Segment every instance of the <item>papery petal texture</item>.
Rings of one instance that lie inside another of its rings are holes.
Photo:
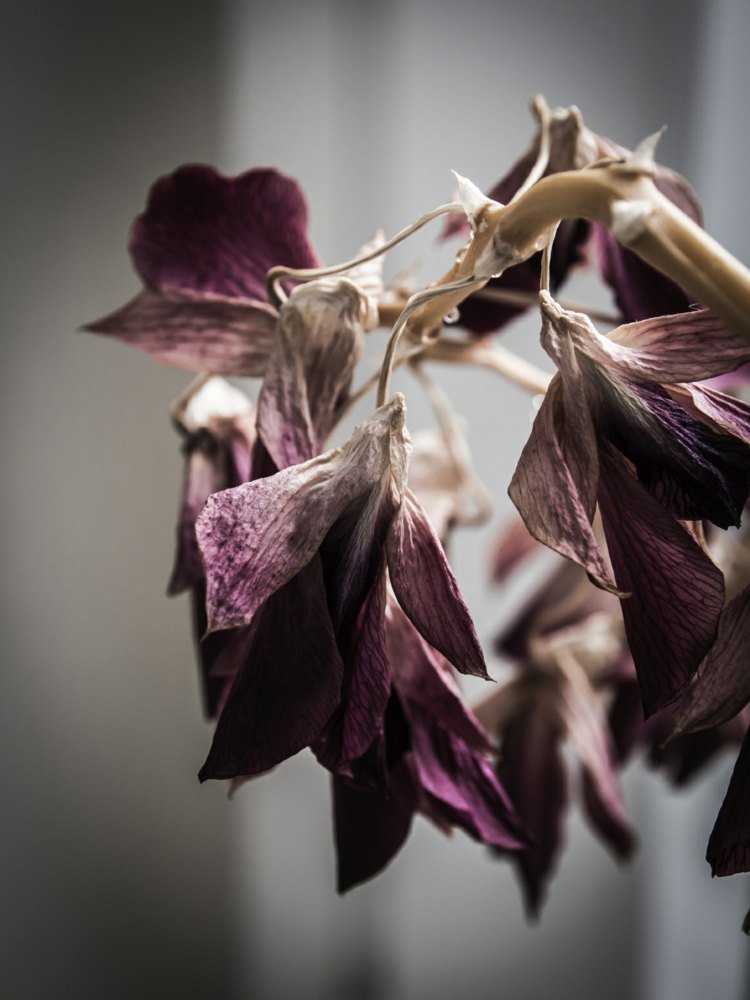
[[[151,289],[177,289],[266,302],[265,275],[272,266],[282,265],[297,268],[317,267],[319,263],[306,237],[307,207],[300,189],[294,181],[274,169],[256,169],[233,178],[225,177],[211,167],[189,164],[158,180],[151,189],[146,210],[134,223],[130,238],[130,249],[137,271]]]
[[[256,302],[212,296],[198,298],[175,291],[160,293],[145,289],[126,305],[110,315],[86,325],[83,329],[113,337],[142,350],[161,363],[181,370],[241,376],[259,376],[263,373],[274,336],[277,313],[263,301]]]
[[[714,640],[724,598],[723,575],[684,528],[628,473],[616,457],[602,452],[599,501],[611,560],[619,587],[631,594],[621,601],[624,623],[642,694],[644,709],[647,716],[675,700],[682,692]]]

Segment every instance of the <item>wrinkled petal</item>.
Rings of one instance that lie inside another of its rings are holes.
[[[415,805],[390,790],[364,788],[351,781],[334,774],[332,780],[338,892],[343,893],[373,877],[385,868],[402,846],[409,834]]]
[[[436,725],[460,738],[475,751],[487,752],[491,747],[487,734],[463,699],[446,662],[441,660],[416,630],[395,602],[391,599],[389,603],[386,632],[394,685],[402,699],[418,704],[428,712]]]
[[[520,513],[529,532],[541,542],[582,566],[598,585],[613,592],[617,590],[598,546],[591,524],[598,473],[598,449],[593,425],[585,404],[562,408],[562,384],[557,376],[552,382],[535,419],[530,438],[524,448],[508,490],[510,498]]]
[[[411,704],[409,713],[412,729],[412,746],[415,769],[429,808],[439,822],[459,826],[476,840],[499,849],[512,850],[527,846],[528,838],[520,819],[488,761],[468,748],[464,742],[433,725],[429,714],[415,704]]]
[[[460,672],[487,677],[483,654],[469,613],[439,540],[416,498],[408,490],[388,535],[387,548],[388,565],[392,585],[399,603],[423,637]]]
[[[298,287],[281,309],[274,345],[269,358],[258,402],[258,430],[268,451],[279,469],[309,460],[322,451],[340,412],[348,397],[354,370],[362,354],[364,337],[362,324],[366,311],[366,301],[353,283],[345,279],[327,279]]]
[[[277,265],[299,268],[317,267],[318,261],[307,239],[307,207],[300,188],[293,180],[273,169],[252,170],[234,178],[225,177],[209,166],[188,165],[157,181],[151,189],[146,210],[134,223],[130,237],[130,249],[137,271],[151,289],[179,289],[266,302],[265,277],[268,270]]]
[[[619,586],[631,595],[621,601],[624,623],[640,686],[645,714],[650,715],[679,696],[713,642],[724,599],[723,575],[684,528],[624,469],[616,458],[603,452],[601,456],[600,503],[609,553]]]
[[[702,309],[674,315],[666,315],[620,326],[604,337],[599,336],[594,343],[598,349],[595,360],[617,366],[622,373],[662,383],[692,382],[709,378],[731,371],[750,361],[750,344],[738,336],[708,310]]]
[[[318,736],[339,702],[343,668],[327,609],[327,603],[319,558],[315,560],[271,596],[257,613],[249,630],[246,661],[238,673],[219,718],[210,752],[199,776],[201,780],[253,775],[269,769],[312,743]]]
[[[728,721],[738,714],[750,700],[750,586],[747,587],[728,603],[719,620],[717,637],[708,654],[693,685],[688,689],[675,714],[675,733],[692,732],[721,724]]]
[[[113,337],[144,351],[160,363],[186,371],[242,376],[258,376],[263,374],[273,339],[277,315],[275,310],[265,303],[215,297],[196,298],[173,291],[167,293],[145,290],[120,309],[110,315],[86,325],[83,329]]]
[[[750,782],[750,728],[746,735],[732,774],[724,801],[721,807],[708,843],[706,859],[710,864],[713,876],[725,876],[750,870]]]
[[[210,628],[225,628],[249,623],[256,610],[272,593],[298,573],[313,557],[331,528],[352,504],[366,500],[370,517],[377,517],[382,493],[392,488],[396,474],[405,480],[407,445],[404,436],[404,398],[398,395],[357,428],[346,445],[302,464],[285,469],[274,475],[211,496],[198,520],[196,529],[208,580],[207,598]]]
[[[708,385],[690,384],[672,385],[667,387],[669,394],[682,406],[717,432],[732,435],[750,446],[750,404],[742,400],[726,394]]]

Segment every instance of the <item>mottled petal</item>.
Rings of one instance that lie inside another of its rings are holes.
[[[726,794],[708,843],[706,859],[710,864],[713,876],[726,876],[750,870],[750,782],[750,728],[748,730],[734,768]]]
[[[196,530],[203,556],[208,584],[208,610],[211,629],[248,624],[256,610],[269,596],[304,567],[320,547],[329,530],[351,505],[367,500],[368,522],[378,516],[382,492],[391,488],[395,464],[407,465],[403,397],[397,396],[356,429],[345,446],[273,475],[212,496],[198,519]],[[372,534],[372,527],[359,525],[363,538]]]
[[[601,458],[600,504],[608,547],[618,584],[632,595],[621,601],[624,623],[641,690],[645,714],[649,716],[679,696],[713,642],[724,599],[723,575],[685,529],[626,471],[615,457],[603,452]]]
[[[415,805],[390,790],[363,788],[351,781],[334,774],[332,780],[338,892],[343,893],[373,877],[385,868],[402,846],[409,834]]]
[[[218,721],[211,749],[199,776],[201,780],[252,775],[267,770],[308,746],[317,738],[339,702],[343,668],[330,619],[320,563],[317,557],[290,581],[274,593],[257,612],[249,631],[246,661],[238,672]]]
[[[593,425],[585,403],[563,408],[561,384],[557,376],[552,382],[534,422],[531,435],[521,455],[508,492],[531,534],[541,542],[582,566],[599,586],[616,593],[617,588],[604,561],[591,526],[593,507],[591,492],[593,486],[595,496],[598,468],[597,445]]]
[[[675,733],[692,732],[721,724],[728,721],[738,714],[750,700],[750,586],[746,586],[724,609],[719,620],[717,637],[708,654],[693,685],[688,689],[675,714]]]
[[[273,460],[279,469],[309,460],[324,449],[327,439],[348,396],[354,370],[361,356],[364,339],[362,323],[366,313],[366,301],[353,283],[345,279],[327,279],[313,282],[297,288],[282,308],[273,349],[270,356],[258,402],[258,430]]]
[[[421,506],[408,490],[388,535],[387,548],[388,566],[394,591],[401,606],[423,637],[460,672],[487,677],[483,654],[469,613],[439,540]]]
[[[265,277],[268,270],[278,265],[300,268],[315,267],[319,264],[306,236],[307,208],[301,191],[294,181],[274,169],[252,170],[234,178],[225,177],[210,167],[190,164],[158,180],[151,189],[146,210],[134,223],[130,237],[130,249],[137,271],[151,289],[179,289],[266,302]]]
[[[86,325],[85,330],[110,336],[143,350],[160,363],[183,370],[241,376],[258,376],[263,374],[273,340],[277,314],[268,304],[215,297],[192,297],[172,291],[165,293],[147,290],[142,292],[122,308],[106,317]]]

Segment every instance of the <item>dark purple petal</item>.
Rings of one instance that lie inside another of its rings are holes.
[[[722,752],[741,744],[747,727],[747,720],[740,714],[726,724],[700,732],[680,734],[664,745],[666,735],[662,735],[658,745],[651,748],[649,755],[649,764],[663,771],[670,783],[677,787],[686,786]]]
[[[599,432],[626,456],[635,466],[640,480],[659,501],[678,518],[689,520],[707,519],[721,528],[739,524],[743,508],[750,492],[750,446],[732,435],[712,429],[706,422],[699,420],[673,399],[664,388],[653,383],[619,380],[615,382],[596,366],[591,367],[587,388],[592,410]]]
[[[206,635],[207,619],[205,608],[205,584],[202,580],[193,587],[191,594],[191,615],[195,644],[199,662],[202,697],[205,716],[210,719],[216,718],[224,702],[236,668],[242,661],[242,652],[237,659],[233,654],[234,649],[243,648],[245,629]],[[226,663],[231,663],[234,668],[228,672],[226,668]]]
[[[415,770],[428,806],[428,814],[434,816],[440,824],[457,825],[477,841],[502,850],[515,850],[528,845],[528,837],[521,821],[491,765],[485,758],[469,749],[464,742],[435,726],[429,713],[412,702],[408,710],[412,728],[412,747]]]
[[[364,336],[362,322],[366,304],[361,294],[349,280],[312,282],[296,290],[282,308],[273,348],[266,370],[258,402],[258,431],[279,469],[307,461],[323,450],[340,411],[348,398],[353,373],[362,353]]]
[[[265,771],[310,745],[318,736],[339,702],[343,669],[328,611],[320,561],[316,558],[288,583],[273,594],[258,611],[249,630],[246,661],[238,672],[219,718],[210,752],[199,776],[201,780],[253,775]]]
[[[730,720],[740,712],[750,700],[750,586],[748,586],[728,603],[719,620],[717,637],[708,654],[693,685],[688,689],[675,714],[675,733],[691,732],[719,725]]]
[[[679,385],[671,385],[666,387],[670,395],[682,406],[718,433],[732,435],[747,445],[750,445],[750,404],[742,400],[726,394],[708,385],[690,383]]]
[[[713,876],[726,876],[750,870],[750,729],[748,729],[731,777],[725,798],[721,807],[708,843],[706,859],[710,864]]]
[[[343,893],[374,876],[384,869],[405,842],[410,830],[414,809],[413,790],[411,797],[389,790],[364,788],[349,780],[334,774],[332,780],[338,892]]]
[[[383,721],[391,689],[391,675],[385,639],[385,571],[381,566],[366,598],[361,606],[354,626],[347,636],[347,648],[344,657],[344,672],[339,705],[315,746],[316,755],[323,765],[334,771],[361,756],[383,731]]]
[[[540,544],[529,532],[521,518],[514,517],[498,540],[492,558],[490,575],[493,582],[502,583],[521,565],[525,563],[527,559],[541,551]]]
[[[265,277],[268,270],[277,264],[297,268],[316,267],[318,261],[307,239],[307,207],[300,189],[293,180],[273,169],[255,169],[234,178],[226,178],[209,166],[193,165],[183,167],[156,182],[151,190],[145,213],[136,219],[130,235],[130,247],[136,270],[151,289],[176,289],[250,299],[258,303],[266,302]]]
[[[567,785],[567,770],[561,755],[559,721],[533,699],[524,699],[523,706],[503,729],[500,760],[498,766],[499,776],[533,840],[532,846],[514,854],[513,859],[518,869],[529,916],[537,917],[543,904],[548,882],[556,866],[563,840],[563,826],[568,798]]]
[[[160,363],[187,371],[242,376],[258,376],[263,374],[273,340],[277,317],[276,311],[263,302],[252,302],[215,297],[197,298],[171,291],[166,293],[145,290],[122,308],[106,317],[85,326],[85,330],[110,336],[143,350]]]
[[[616,810],[612,809],[610,799],[602,795],[601,789],[590,771],[584,769],[582,777],[582,799],[584,812],[590,824],[619,859],[626,860],[631,857],[638,844],[637,836],[627,820],[621,802]]]
[[[394,601],[389,601],[386,634],[393,675],[393,683],[402,699],[418,704],[428,712],[436,725],[462,739],[472,749],[486,753],[491,747],[488,736],[462,697],[451,673],[451,669],[424,640]]]
[[[483,654],[470,615],[441,545],[425,513],[414,496],[408,490],[388,535],[387,546],[388,566],[394,591],[401,606],[423,637],[461,673],[487,677]]]
[[[599,500],[609,552],[619,586],[632,594],[621,601],[624,623],[641,690],[645,714],[649,716],[679,696],[713,642],[724,599],[723,575],[684,528],[625,470],[617,458],[602,451]]]
[[[612,580],[591,527],[598,477],[598,451],[593,424],[584,399],[569,406],[563,404],[563,386],[557,376],[552,382],[534,422],[530,438],[525,446],[508,490],[509,496],[519,511],[530,533],[541,542],[582,566],[597,584],[607,590],[616,591],[616,585]]]

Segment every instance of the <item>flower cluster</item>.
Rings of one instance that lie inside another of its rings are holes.
[[[560,852],[571,774],[580,770],[580,803],[591,826],[620,858],[630,856],[636,844],[616,772],[639,747],[677,782],[688,779],[720,746],[742,743],[737,765],[708,847],[715,874],[750,870],[750,738],[745,737],[750,689],[745,657],[750,637],[750,561],[741,517],[750,495],[750,407],[720,380],[750,362],[750,343],[733,324],[732,279],[696,277],[707,301],[695,303],[650,217],[661,214],[693,241],[678,260],[705,252],[699,204],[684,179],[653,162],[653,141],[631,153],[586,129],[576,108],[550,112],[538,101],[539,132],[532,146],[486,197],[465,180],[443,235],[468,235],[469,242],[442,283],[409,299],[384,286],[379,256],[389,245],[379,233],[347,266],[323,268],[307,237],[305,199],[295,182],[274,170],[254,170],[231,180],[203,166],[184,167],[157,182],[131,233],[131,254],[145,289],[124,307],[87,328],[137,346],[159,361],[198,374],[171,411],[185,451],[185,478],[169,594],[190,591],[206,711],[216,725],[200,779],[229,779],[233,788],[308,747],[331,776],[340,891],[372,877],[393,858],[419,813],[445,832],[458,828],[516,865],[530,914],[537,914]],[[506,357],[474,349],[534,301],[540,310],[542,344],[557,373],[537,378],[547,388],[508,491],[522,518],[502,536],[493,575],[503,582],[547,545],[559,560],[496,643],[514,674],[471,710],[457,682],[460,674],[489,679],[482,648],[446,553],[458,525],[484,517],[487,495],[474,474],[459,419],[421,366],[442,346],[433,319],[399,351],[400,333],[432,310],[444,290],[447,310],[457,300],[461,333],[442,347],[455,360]],[[353,388],[368,333],[396,318],[373,411],[335,448],[329,438],[370,383]],[[602,333],[588,315],[553,298],[572,269],[596,259],[621,317]],[[555,176],[585,192],[579,217],[561,205],[552,225],[546,215],[535,238],[512,240],[511,214],[540,192],[553,200]],[[433,403],[438,429],[410,438],[404,396],[388,391],[391,366],[407,361]],[[227,376],[260,379],[255,404]]]

